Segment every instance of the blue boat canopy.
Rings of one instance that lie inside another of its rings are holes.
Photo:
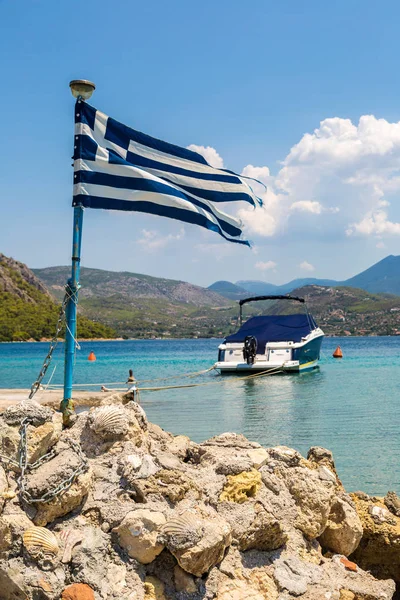
[[[225,342],[234,342],[239,343],[244,342],[245,336],[254,336],[257,340],[257,352],[264,353],[266,342],[279,342],[287,341],[300,342],[302,338],[308,335],[317,326],[313,318],[310,314],[293,314],[291,315],[255,316],[246,321],[237,332],[226,337]]]

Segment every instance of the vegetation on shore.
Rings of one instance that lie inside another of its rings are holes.
[[[0,342],[33,340],[38,341],[44,338],[50,338],[54,336],[60,308],[46,290],[43,285],[26,266],[0,254]],[[78,338],[106,338],[115,337],[116,333],[112,328],[90,320],[86,316],[78,315]]]

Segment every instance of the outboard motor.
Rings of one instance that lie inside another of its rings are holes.
[[[243,356],[246,361],[248,365],[253,365],[255,360],[257,349],[257,339],[253,336],[246,336],[244,343],[243,352]]]

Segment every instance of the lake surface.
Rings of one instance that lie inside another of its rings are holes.
[[[304,456],[311,445],[319,445],[332,449],[340,477],[348,491],[361,489],[370,494],[385,494],[388,489],[400,492],[400,337],[370,337],[366,338],[326,338],[323,344],[323,356],[318,370],[310,373],[272,376],[244,381],[232,376],[221,377],[214,371],[190,381],[205,382],[211,384],[193,388],[141,392],[141,402],[150,420],[176,434],[186,434],[197,442],[226,431],[238,432],[266,446],[285,445],[298,449]],[[124,382],[131,367],[137,379],[144,380],[207,369],[217,358],[218,339],[205,340],[162,340],[99,342],[82,342],[76,357],[75,382],[96,384],[92,389],[99,390],[101,383]],[[48,349],[48,343],[0,343],[0,388],[28,388],[36,378]],[[52,383],[63,383],[63,344],[59,344],[48,376],[56,365]],[[188,380],[173,380],[142,383],[142,386],[185,384]],[[332,352],[339,343],[345,356],[342,360],[332,359]],[[98,361],[90,363],[87,359],[90,350],[95,352]]]

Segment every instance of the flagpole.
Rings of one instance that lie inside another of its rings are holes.
[[[74,406],[72,400],[72,394],[73,374],[75,351],[77,332],[77,312],[79,281],[83,218],[83,206],[77,206],[74,208],[73,223],[72,264],[71,277],[68,281],[66,287],[66,293],[68,297],[66,307],[65,355],[64,382],[64,397],[61,406],[63,417],[64,425],[68,425],[71,416],[74,412]]]
[[[63,422],[66,427],[70,424],[71,417],[74,413],[74,406],[72,398],[72,393],[74,362],[77,333],[77,314],[80,268],[82,236],[83,218],[84,208],[80,205],[74,206],[73,223],[72,258],[71,278],[68,281],[66,287],[67,300],[65,313],[66,317],[65,346],[64,371],[64,395],[60,406],[63,416]],[[71,92],[78,102],[82,102],[90,97],[95,88],[94,84],[86,80],[74,80],[70,82]]]

